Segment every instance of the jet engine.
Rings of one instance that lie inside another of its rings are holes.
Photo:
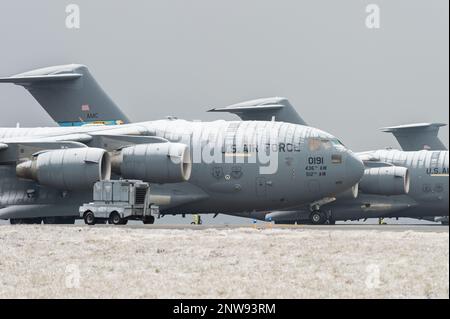
[[[35,154],[31,160],[18,164],[16,168],[16,175],[21,178],[37,181],[40,185],[65,190],[86,190],[91,189],[94,183],[98,181],[110,179],[111,173],[111,164],[109,155],[105,150],[97,148],[75,148],[71,149],[66,149],[43,151]]]
[[[401,195],[409,193],[410,183],[409,171],[406,167],[393,166],[370,168],[366,169],[364,175],[359,184],[360,190],[365,193],[369,194],[386,195]]]
[[[354,186],[346,191],[336,195],[335,197],[339,200],[354,199],[358,198],[359,192],[359,184],[355,184]]]
[[[183,144],[166,142],[168,143],[141,144],[125,148],[114,154],[112,161],[112,166],[113,172],[118,174],[127,179],[138,179],[153,183],[171,183],[184,182],[189,180],[191,175],[192,165],[191,158],[188,146]]]

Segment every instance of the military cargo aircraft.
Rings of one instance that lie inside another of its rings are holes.
[[[308,205],[289,210],[236,213],[235,215],[263,220],[270,220],[279,223],[310,223],[317,224],[332,223],[336,221],[365,219],[372,218],[393,218],[406,217],[433,220],[437,219],[448,225],[449,201],[449,155],[446,148],[437,136],[439,128],[445,125],[441,123],[419,123],[385,128],[381,130],[394,134],[404,151],[394,150],[381,150],[356,153],[366,166],[365,173],[359,184],[358,196],[354,187],[355,196],[342,196],[334,201],[322,205],[321,211],[317,210],[311,213],[308,209]],[[286,98],[268,98],[245,102],[223,108],[210,110],[214,112],[230,112],[248,120],[262,116],[292,123],[298,122],[307,125],[299,115],[293,116],[296,111]]]
[[[363,162],[333,136],[318,129],[302,125],[264,119],[256,121],[234,121],[192,122],[173,118],[132,124],[98,86],[90,87],[94,82],[86,67],[77,65],[41,69],[7,78],[1,78],[0,82],[19,84],[26,87],[62,127],[38,128],[0,128],[0,219],[8,219],[13,223],[73,223],[78,213],[78,207],[92,199],[92,187],[95,182],[111,178],[139,179],[151,183],[152,203],[159,206],[162,214],[225,213],[286,209],[309,203],[311,211],[319,210],[323,203],[328,203],[358,183],[364,172]]]

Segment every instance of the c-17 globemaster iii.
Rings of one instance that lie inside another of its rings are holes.
[[[311,202],[311,210],[320,209],[321,205],[356,185],[363,174],[364,168],[361,160],[339,142],[337,138],[318,129],[302,125],[273,121],[231,121],[195,122],[173,119],[109,126],[103,124],[119,124],[126,119],[114,116],[121,113],[113,112],[112,118],[105,118],[101,113],[108,108],[109,99],[95,100],[95,91],[85,89],[91,79],[76,70],[87,71],[82,65],[71,69],[65,66],[40,70],[0,80],[22,85],[43,102],[53,101],[50,95],[56,94],[61,102],[68,98],[77,97],[77,104],[70,104],[70,116],[60,121],[63,127],[41,128],[0,128],[0,219],[10,219],[13,223],[72,222],[78,213],[78,207],[92,198],[92,187],[95,182],[111,178],[138,179],[151,183],[152,204],[158,205],[162,214],[224,213],[287,209]],[[86,121],[85,112],[93,112],[95,118],[107,123],[100,124],[95,121]]]
[[[436,123],[420,123],[384,128],[383,131],[393,133],[404,150],[379,150],[356,153],[366,166],[365,173],[359,184],[359,189],[353,188],[356,195],[339,198],[323,205],[320,211],[315,214],[311,214],[307,205],[293,209],[277,211],[267,211],[239,213],[233,215],[264,220],[269,220],[279,223],[309,223],[320,224],[346,220],[356,220],[372,218],[395,218],[406,217],[431,220],[437,218],[448,225],[449,203],[449,155],[446,148],[437,136],[439,128],[446,124]],[[274,117],[289,122],[306,124],[300,116],[283,116],[297,112],[286,98],[267,98],[242,103],[228,107],[211,110],[215,112],[231,112],[249,120],[261,114],[268,118]]]

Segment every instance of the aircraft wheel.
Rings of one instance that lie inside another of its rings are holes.
[[[326,215],[323,213],[317,210],[315,211],[313,211],[310,216],[311,223],[314,225],[321,225],[325,224],[326,220]]]
[[[75,221],[76,219],[72,217],[45,217],[47,218],[43,218],[44,225],[45,224],[47,224],[52,225],[50,224],[59,225],[68,225],[75,224]]]
[[[41,218],[25,218],[23,219],[10,219],[10,224],[13,225],[35,225],[43,223]]]
[[[42,218],[32,218],[30,222],[30,224],[38,225],[42,224],[43,220]]]
[[[120,215],[119,213],[114,211],[110,214],[109,223],[115,225],[125,225],[126,220],[123,220]]]
[[[95,225],[95,216],[91,211],[87,211],[84,215],[84,218],[85,224],[90,225]]]
[[[11,219],[9,220],[11,225],[17,225],[21,224],[21,221],[23,220],[19,219]]]
[[[57,224],[57,217],[47,217],[43,218],[44,225],[45,224]]]

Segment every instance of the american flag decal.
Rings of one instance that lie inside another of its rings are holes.
[[[81,106],[81,110],[84,112],[89,112],[90,110],[90,106],[87,104],[85,104]]]

